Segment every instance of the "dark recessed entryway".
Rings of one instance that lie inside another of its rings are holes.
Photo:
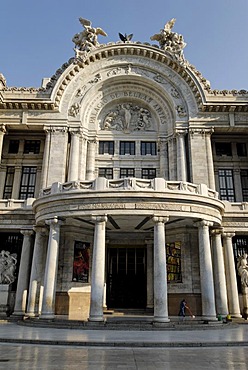
[[[146,303],[146,248],[140,247],[126,247],[114,248],[110,247],[107,251],[107,305],[108,309],[115,308],[146,308]]]

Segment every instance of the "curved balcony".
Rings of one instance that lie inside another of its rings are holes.
[[[204,219],[213,222],[217,226],[221,224],[222,216],[224,209],[224,203],[218,199],[218,194],[215,190],[210,189],[204,184],[195,184],[179,181],[167,181],[162,178],[157,178],[150,180],[131,178],[112,180],[108,180],[104,178],[97,178],[92,181],[74,181],[63,183],[55,183],[51,186],[42,190],[38,199],[34,201],[33,205],[37,224],[43,224],[48,218],[58,217],[62,219],[72,218],[84,220],[90,220],[92,215],[107,215],[109,220],[113,220],[112,225],[115,229],[141,229],[137,227],[144,219],[148,221],[154,215],[169,216],[170,221],[179,221],[191,220],[190,223],[200,219]]]

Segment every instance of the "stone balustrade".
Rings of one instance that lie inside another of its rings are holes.
[[[100,177],[93,180],[77,181],[73,181],[62,183],[57,182],[52,184],[51,186],[41,190],[39,197],[42,197],[59,193],[65,193],[69,191],[108,191],[140,191],[183,192],[206,196],[212,198],[218,199],[218,192],[209,188],[204,184],[194,184],[182,181],[167,181],[162,178],[149,179],[127,178],[110,180]]]
[[[0,202],[0,210],[8,208],[15,209],[20,209],[20,208],[24,209],[28,209],[32,210],[32,205],[35,198],[29,198],[25,200],[13,199],[1,199]]]

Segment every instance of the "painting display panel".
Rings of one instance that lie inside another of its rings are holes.
[[[90,243],[78,241],[75,241],[74,246],[74,250],[73,271],[73,275],[72,280],[78,282],[88,283],[89,281],[89,259],[90,247]]]
[[[166,250],[167,270],[167,279],[168,283],[175,283],[182,282],[181,265],[181,244],[180,240],[175,242],[166,244]]]

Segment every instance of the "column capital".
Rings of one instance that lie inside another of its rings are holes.
[[[200,227],[209,227],[213,226],[213,222],[205,220],[200,220],[202,221],[198,221],[194,223],[195,226]]]
[[[70,134],[74,136],[79,136],[79,138],[82,134],[82,128],[80,127],[76,127],[78,128],[70,128],[69,130]]]
[[[35,233],[39,233],[45,236],[49,235],[48,234],[48,229],[44,226],[34,226],[33,229],[35,232]]]
[[[45,223],[49,226],[56,226],[56,225],[58,226],[62,224],[62,221],[57,218],[59,217],[55,216],[54,218],[45,220]]]
[[[107,215],[101,215],[97,216],[99,215],[96,216],[92,215],[91,217],[92,221],[96,222],[94,223],[107,222]]]
[[[212,236],[221,235],[223,234],[223,228],[221,227],[217,228],[215,228],[210,231],[210,232]]]
[[[175,131],[175,136],[178,137],[182,136],[182,137],[186,135],[187,134],[187,130],[179,128],[176,128]]]
[[[223,237],[226,238],[231,238],[235,236],[235,232],[223,232]]]
[[[30,236],[34,234],[34,231],[30,229],[23,229],[19,231],[21,232],[20,233],[24,235],[25,236]]]
[[[6,128],[5,124],[0,124],[0,134],[6,134],[7,131]]]
[[[153,222],[156,223],[166,223],[169,219],[169,217],[167,216],[157,216],[155,214],[152,218]]]

